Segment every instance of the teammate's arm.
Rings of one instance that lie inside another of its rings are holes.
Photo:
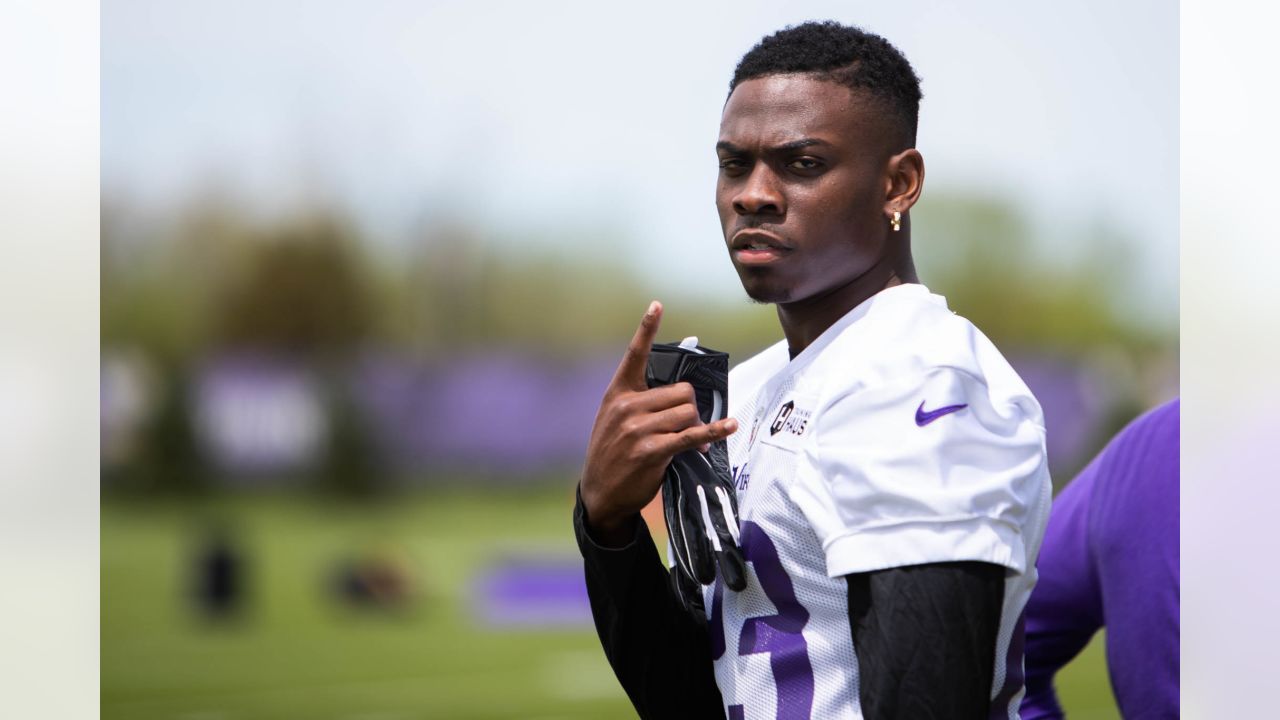
[[[675,454],[722,439],[737,429],[733,418],[702,425],[690,384],[684,383],[648,389],[644,371],[663,309],[655,301],[644,316],[603,399],[591,433],[574,519],[575,531],[585,562],[587,587],[597,632],[614,671],[641,718],[723,717],[723,705],[715,682],[707,632],[680,604],[670,586],[668,569],[662,562],[638,512],[656,496],[666,467]]]
[[[1003,599],[1005,567],[983,562],[944,562],[894,568],[845,576],[848,585],[850,625],[858,662],[859,693],[863,716],[869,720],[946,718],[984,720],[989,717],[996,641]]]

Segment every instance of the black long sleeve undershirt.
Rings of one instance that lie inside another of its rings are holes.
[[[859,695],[865,719],[896,718],[962,720],[985,720],[989,716],[997,635],[1003,601],[1005,568],[983,562],[945,562],[895,568],[846,576],[849,592],[849,613],[859,671]]]
[[[864,719],[873,720],[908,718],[986,719],[992,682],[995,643],[1003,600],[1004,568],[986,563],[956,562],[903,567],[847,576],[850,625],[859,666],[859,691]],[[585,509],[579,497],[574,514],[575,534],[585,561],[587,587],[596,629],[613,670],[641,718],[724,718],[723,701],[716,685],[707,630],[686,613],[671,590],[669,570],[661,560],[642,519],[637,519],[636,534],[626,546],[614,549],[598,545],[588,534]]]
[[[670,586],[670,572],[660,558],[643,519],[638,517],[635,535],[624,548],[606,548],[596,543],[587,532],[586,511],[579,495],[574,512],[575,535],[585,562],[587,588],[596,629],[610,664],[638,714],[644,720],[665,720],[675,718],[724,718],[723,703],[715,679],[708,632],[683,609]]]

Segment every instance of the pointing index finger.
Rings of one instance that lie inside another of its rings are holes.
[[[645,371],[652,343],[657,334],[662,314],[662,304],[655,300],[651,302],[626,350],[623,358],[615,374],[613,385],[636,391],[647,390]]]

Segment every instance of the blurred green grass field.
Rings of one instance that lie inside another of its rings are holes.
[[[479,719],[630,718],[635,716],[607,666],[591,628],[512,631],[488,627],[473,615],[470,594],[475,574],[499,558],[514,555],[575,556],[570,524],[570,490],[423,493],[376,503],[326,503],[294,496],[261,496],[178,502],[105,500],[102,509],[101,673],[102,718],[209,720],[276,718],[391,720],[405,718]],[[214,520],[231,524],[249,558],[249,611],[238,623],[212,624],[196,617],[188,597],[191,560],[205,527]],[[360,614],[335,603],[323,592],[334,562],[359,550],[394,545],[406,552],[420,595],[411,609],[403,614]],[[1070,717],[1085,720],[1118,718],[1106,678],[1100,639],[1059,676],[1059,690]]]

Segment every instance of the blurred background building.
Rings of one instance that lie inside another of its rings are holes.
[[[789,23],[830,17],[879,31],[902,49],[923,79],[920,143],[929,178],[912,220],[921,279],[996,341],[1043,403],[1055,482],[1065,482],[1131,417],[1177,394],[1177,8],[1149,2],[1058,7],[927,3],[860,8],[818,1],[791,8],[722,3],[605,9],[592,3],[172,3],[114,0],[102,4],[102,658],[103,717],[629,717],[589,626],[568,523],[574,482],[599,397],[645,304],[656,296],[668,306],[662,337],[693,335],[741,360],[780,337],[772,309],[747,303],[724,251],[713,204],[716,125],[734,63],[760,37]],[[202,624],[190,595],[194,572],[236,550],[238,623]],[[1109,716],[1101,669],[1062,693],[1081,718]]]

